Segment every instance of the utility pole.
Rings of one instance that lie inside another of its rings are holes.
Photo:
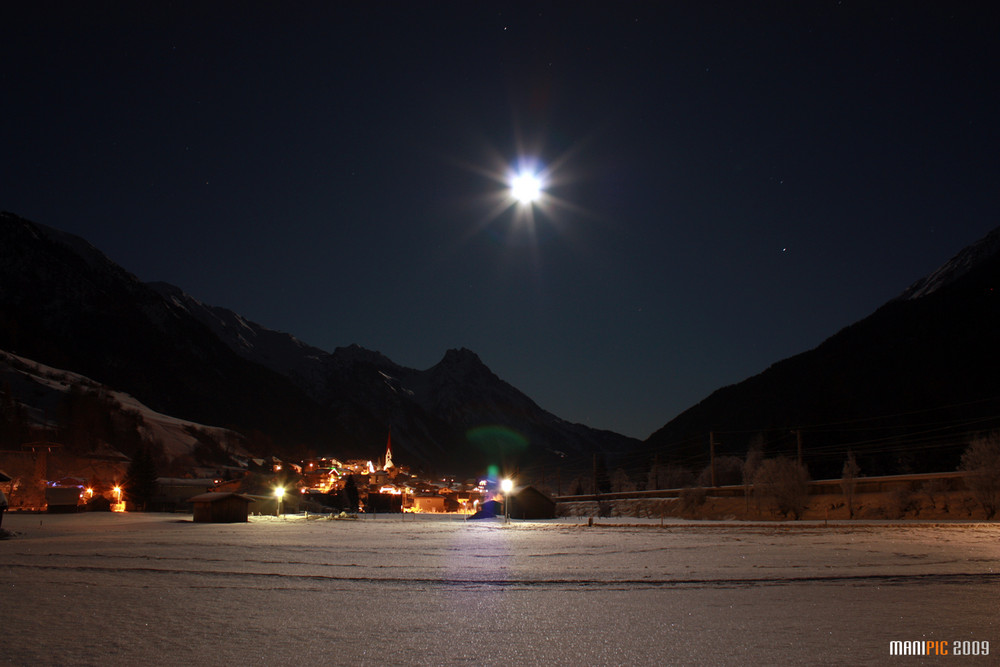
[[[714,430],[710,434],[710,462],[711,484],[713,488],[716,486],[716,474],[715,449]]]
[[[597,453],[595,452],[593,456],[593,471],[592,475],[593,479],[593,493],[595,497],[598,495],[597,478]]]
[[[793,431],[796,435],[797,441],[797,462],[799,466],[802,466],[803,450],[802,435],[801,430],[795,429],[797,430]]]

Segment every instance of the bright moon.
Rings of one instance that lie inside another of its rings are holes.
[[[529,173],[521,173],[513,178],[511,182],[511,195],[517,200],[523,204],[528,204],[538,199],[541,194],[541,180],[536,176]]]

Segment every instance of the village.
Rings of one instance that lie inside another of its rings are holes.
[[[182,475],[159,476],[153,464],[143,468],[141,454],[130,460],[110,447],[85,455],[67,453],[60,443],[32,442],[15,451],[0,451],[0,507],[8,503],[10,512],[74,513],[88,511],[177,513],[191,515],[194,522],[246,522],[252,517],[299,515],[344,518],[413,513],[474,518],[552,519],[558,516],[608,516],[755,519],[970,519],[981,514],[990,519],[994,500],[977,492],[976,477],[965,471],[802,481],[794,507],[782,508],[786,491],[763,479],[750,485],[729,478],[722,485],[601,491],[597,494],[550,495],[511,472],[492,468],[474,478],[420,476],[394,460],[390,434],[383,455],[375,460],[314,457],[296,461],[235,455],[227,465],[191,468]]]
[[[294,463],[275,458],[238,460],[240,465],[223,467],[181,477],[156,477],[146,498],[127,487],[124,460],[93,463],[86,469],[86,477],[58,473],[59,446],[52,443],[36,446],[30,451],[31,467],[20,465],[10,469],[29,468],[34,474],[17,476],[0,471],[0,487],[7,496],[10,511],[64,513],[83,511],[105,511],[122,512],[147,511],[193,513],[195,521],[228,522],[246,521],[249,516],[308,513],[355,517],[359,514],[406,513],[458,514],[476,518],[511,515],[521,518],[550,518],[555,516],[555,501],[532,487],[516,487],[513,480],[500,478],[496,470],[490,470],[485,477],[462,479],[449,477],[433,480],[414,475],[408,467],[394,463],[390,436],[386,444],[385,455],[376,461],[357,459],[343,461],[332,457],[317,457]],[[505,497],[512,498],[508,508]],[[55,475],[45,474],[51,468]]]

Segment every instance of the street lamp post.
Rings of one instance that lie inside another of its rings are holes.
[[[281,509],[283,498],[284,492],[284,488],[279,486],[280,487],[275,488],[276,505],[277,507],[276,512],[276,516],[281,516]]]
[[[508,478],[501,481],[501,488],[504,494],[505,523],[509,523],[509,505],[510,493],[513,488],[513,481]]]
[[[121,486],[117,485],[113,488],[113,492],[115,496],[115,502],[113,508],[112,508],[114,512],[125,512],[124,504],[122,501],[122,495],[123,491]]]

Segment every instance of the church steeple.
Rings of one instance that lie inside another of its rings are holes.
[[[392,460],[391,441],[391,428],[390,428],[387,440],[387,446],[383,468],[384,471],[389,471],[395,468],[395,466]]]

